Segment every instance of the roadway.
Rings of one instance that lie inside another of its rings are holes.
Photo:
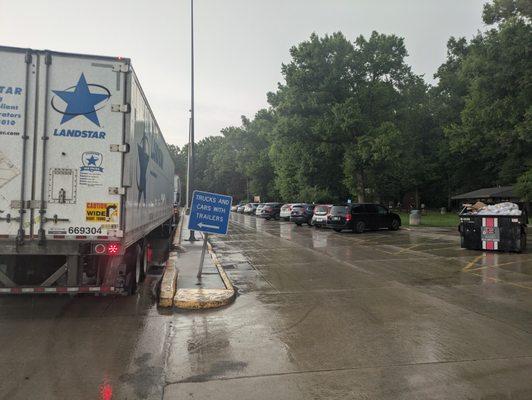
[[[235,303],[220,310],[185,312],[159,310],[150,292],[157,278],[153,275],[135,297],[0,297],[0,399],[39,398],[188,399],[528,399],[532,398],[532,248],[522,254],[486,253],[461,250],[455,231],[431,229],[369,232],[363,234],[339,233],[233,214],[229,235],[212,239],[215,250],[239,293]]]

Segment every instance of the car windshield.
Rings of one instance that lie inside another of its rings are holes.
[[[315,214],[326,214],[328,211],[328,206],[317,206],[315,209]]]
[[[348,207],[346,206],[333,206],[331,209],[330,214],[334,216],[344,216],[346,215],[348,211]]]

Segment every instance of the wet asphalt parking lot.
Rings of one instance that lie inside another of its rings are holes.
[[[457,233],[451,230],[427,229],[369,232],[363,234],[339,233],[234,214],[228,237],[213,238],[214,248],[240,294],[234,304],[219,310],[188,312],[158,310],[151,292],[158,276],[150,276],[136,297],[67,297],[25,296],[0,298],[0,398],[7,399],[390,399],[532,399],[532,248],[523,254],[485,253],[460,249]]]

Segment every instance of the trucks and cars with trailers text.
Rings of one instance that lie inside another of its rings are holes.
[[[174,189],[174,162],[129,59],[0,47],[0,87],[4,88],[0,97],[0,266],[0,293],[110,292],[133,293],[147,269],[151,237],[170,237],[174,219],[174,209],[179,203],[178,190]]]

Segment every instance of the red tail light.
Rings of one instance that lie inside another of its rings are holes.
[[[118,255],[120,252],[120,244],[118,243],[111,243],[107,245],[107,254],[112,256],[113,255]]]
[[[350,215],[352,214],[348,213],[346,215],[346,222],[352,221],[351,220],[352,216]]]

